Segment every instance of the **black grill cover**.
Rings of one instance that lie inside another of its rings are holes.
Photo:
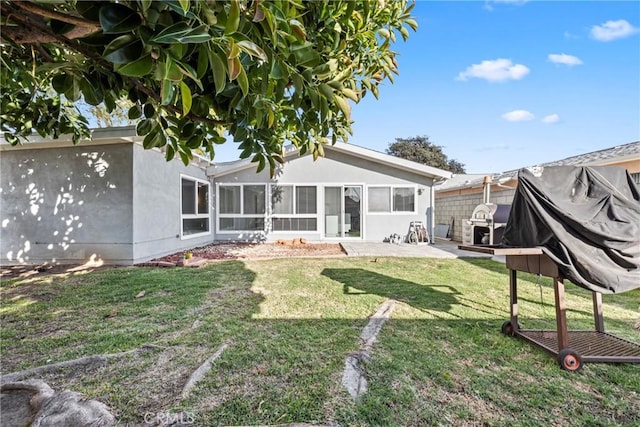
[[[603,293],[619,293],[640,287],[640,203],[639,190],[625,169],[617,167],[585,167],[560,166],[543,168],[539,174],[523,168],[518,174],[518,185],[502,241],[504,247],[531,247],[542,246],[545,253],[556,262],[562,274],[573,283],[584,288]]]

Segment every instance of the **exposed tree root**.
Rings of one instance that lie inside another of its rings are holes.
[[[54,363],[4,375],[0,377],[0,383],[6,383],[20,381],[23,379],[34,376],[53,372],[64,368],[84,366],[106,362],[111,359],[119,358],[130,354],[134,354],[146,351],[165,348],[160,346],[152,344],[146,344],[138,348],[120,353],[93,355],[71,360]]]
[[[376,313],[372,316],[360,335],[360,346],[359,350],[347,356],[345,360],[345,366],[342,379],[342,384],[347,390],[351,397],[356,400],[367,391],[368,387],[365,372],[359,363],[368,361],[371,356],[371,351],[377,337],[383,325],[390,317],[395,307],[396,300],[386,300],[378,309]]]
[[[224,351],[230,344],[225,342],[218,348],[216,352],[194,371],[189,378],[182,391],[181,396],[182,399],[186,398],[195,385],[204,378],[205,375],[210,371],[212,367],[212,363],[221,356]]]

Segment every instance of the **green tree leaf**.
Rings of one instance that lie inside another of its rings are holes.
[[[182,112],[185,117],[190,112],[192,104],[192,94],[190,89],[187,84],[183,81],[181,81],[180,84],[182,103]]]
[[[143,56],[137,60],[117,67],[118,71],[122,74],[128,76],[139,77],[144,76],[150,74],[153,68],[153,61],[150,54],[148,54]]]
[[[208,31],[208,26],[203,25],[193,28],[186,22],[179,22],[166,28],[150,39],[150,42],[161,44],[177,44],[200,43],[204,43],[210,41],[212,38]]]
[[[141,108],[137,105],[133,105],[128,111],[128,118],[131,120],[135,120],[141,117],[142,113],[142,112]]]
[[[104,96],[101,87],[88,80],[88,78],[85,77],[80,80],[80,86],[86,103],[94,106],[98,105],[103,102]]]
[[[185,82],[180,82],[180,93],[182,96],[182,115],[186,116],[191,110],[191,91]]]
[[[249,85],[247,76],[245,70],[240,65],[240,71],[237,77],[237,81],[242,91],[243,95],[243,96],[247,96],[249,92]]]
[[[59,93],[63,93],[67,91],[73,83],[73,80],[71,76],[66,74],[58,74],[52,78],[52,86],[55,91]]]
[[[225,36],[236,32],[239,26],[240,16],[240,11],[239,7],[238,0],[231,0],[225,28]]]
[[[103,55],[110,62],[117,64],[123,64],[135,61],[140,58],[143,48],[142,42],[138,39],[131,35],[123,35],[110,42],[105,48]]]
[[[108,33],[116,34],[129,32],[137,28],[141,24],[142,20],[140,16],[137,12],[119,3],[108,3],[101,6],[99,10],[99,21],[104,33],[110,34]]]
[[[182,9],[184,12],[188,12],[190,7],[190,0],[179,0],[180,5]]]
[[[141,136],[149,134],[153,128],[154,122],[152,119],[144,119],[138,123],[136,128],[137,134]]]
[[[339,108],[348,119],[350,116],[351,111],[351,107],[348,101],[344,98],[338,95],[334,95],[333,99],[335,101]]]
[[[161,105],[168,105],[172,103],[175,91],[173,83],[167,79],[162,80],[161,97]]]
[[[214,81],[214,89],[216,94],[221,93],[225,89],[226,83],[226,71],[224,63],[222,60],[215,52],[209,51],[209,62],[213,73]]]

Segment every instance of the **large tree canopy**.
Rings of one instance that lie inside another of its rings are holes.
[[[404,39],[418,26],[409,13],[413,6],[405,0],[349,1],[254,0],[208,1],[171,0],[67,1],[1,1],[2,65],[0,75],[2,88],[1,125],[6,140],[16,145],[36,131],[42,136],[72,134],[75,143],[89,136],[87,109],[77,108],[77,101],[103,106],[108,112],[116,110],[118,100],[128,98],[133,104],[127,115],[136,122],[145,147],[166,147],[167,160],[179,155],[187,163],[196,149],[213,156],[215,144],[225,143],[227,134],[240,144],[241,158],[252,157],[260,170],[268,165],[273,170],[282,153],[283,144],[290,143],[317,156],[323,154],[322,144],[347,139],[351,132],[350,101],[357,102],[370,91],[377,98],[380,84],[398,73],[395,52],[390,49],[398,34]]]
[[[438,168],[457,174],[465,174],[464,164],[452,159],[448,159],[447,155],[442,151],[442,147],[435,145],[429,141],[428,137],[424,136],[416,136],[409,138],[396,138],[395,142],[390,144],[386,151],[388,154],[430,166]]]

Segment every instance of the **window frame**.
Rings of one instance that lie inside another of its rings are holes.
[[[274,233],[281,233],[285,234],[289,233],[293,234],[308,233],[318,233],[320,228],[319,219],[319,185],[306,183],[297,184],[289,183],[284,184],[270,183],[269,188],[269,230]],[[292,197],[292,214],[286,214],[274,213],[272,201],[274,187],[291,187],[293,192]],[[275,219],[316,219],[315,230],[274,230],[273,225]],[[297,189],[300,187],[310,187],[315,188],[315,213],[309,213],[301,214],[297,213],[298,203],[297,205],[298,195]]]
[[[368,185],[366,189],[366,194],[367,198],[366,203],[366,211],[367,215],[414,215],[418,213],[418,187],[415,185],[390,184],[384,185],[377,185]],[[389,188],[389,211],[371,211],[369,208],[369,188]],[[394,190],[399,188],[408,188],[413,190],[414,206],[413,211],[398,211],[394,210]]]
[[[179,209],[180,215],[180,236],[181,240],[185,240],[210,235],[212,234],[211,225],[211,212],[213,208],[211,204],[211,183],[206,180],[183,174],[180,174],[180,205]],[[189,181],[193,183],[195,188],[194,194],[195,214],[187,214],[183,213],[183,181]],[[207,231],[198,233],[188,234],[184,233],[184,219],[206,219],[207,223]],[[200,213],[198,210],[198,187],[199,183],[205,185],[207,189],[207,213]]]
[[[267,221],[269,209],[267,204],[269,200],[268,188],[268,184],[263,182],[253,183],[254,182],[240,183],[231,182],[227,183],[216,183],[216,198],[217,206],[216,234],[258,233],[265,233],[267,229]],[[264,188],[264,212],[261,214],[244,214],[244,186],[259,186]],[[220,187],[240,187],[240,213],[220,213]],[[248,230],[244,229],[224,230],[220,228],[221,220],[227,218],[236,218],[261,219],[264,225],[262,229]]]

